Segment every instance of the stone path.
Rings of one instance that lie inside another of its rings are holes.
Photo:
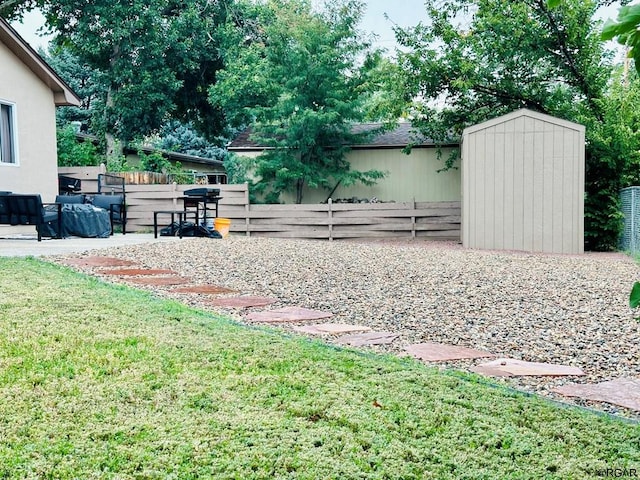
[[[134,268],[135,262],[110,257],[90,256],[89,257],[65,259],[63,263],[72,266],[91,268],[94,274],[120,278],[126,282],[141,285],[167,287],[165,291],[171,293],[214,297],[203,302],[214,307],[249,309],[271,305],[281,300],[274,298],[248,295],[220,296],[238,293],[231,289],[215,285],[190,285],[190,278],[182,276],[171,270],[159,269]],[[588,401],[602,402],[627,408],[640,413],[640,378],[621,378],[595,384],[567,384],[551,390],[558,395],[578,398]],[[469,370],[478,374],[493,377],[530,376],[584,376],[584,371],[580,367],[536,362],[530,362],[508,358],[499,358],[470,366]],[[334,341],[339,344],[358,347],[389,344],[401,336],[392,332],[374,332],[370,327],[340,323],[324,323],[286,327],[297,333],[311,335],[342,335]],[[405,350],[408,355],[425,362],[446,362],[481,359],[498,356],[493,353],[461,346],[427,342],[405,346]],[[286,325],[333,317],[333,313],[292,306],[282,308],[247,313],[243,318],[251,322]]]
[[[411,355],[421,360],[432,362],[441,362],[465,359],[471,359],[496,356],[489,352],[458,346],[427,342],[406,347],[406,351]]]
[[[516,359],[502,358],[470,368],[471,371],[489,376],[584,376],[585,374],[582,369],[575,367],[545,363],[521,361]]]

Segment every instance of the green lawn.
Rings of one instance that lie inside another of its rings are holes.
[[[67,269],[31,259],[0,259],[0,478],[152,478],[323,479],[602,478],[608,469],[640,470],[640,430],[639,426],[478,383],[475,376],[440,372],[412,360],[368,355],[239,325],[136,290],[106,284]]]

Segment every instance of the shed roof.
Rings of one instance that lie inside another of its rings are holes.
[[[585,127],[582,125],[555,117],[550,115],[523,108],[502,116],[497,117],[475,125],[465,128],[462,136],[495,126],[499,124],[508,122],[520,117],[527,117],[564,127],[570,129],[583,132]]]
[[[413,129],[410,123],[406,122],[401,122],[392,130],[382,132],[376,135],[367,141],[362,143],[351,145],[351,149],[366,149],[403,148],[411,144],[416,148],[423,147],[431,147],[437,144],[434,141],[420,136]],[[251,140],[252,129],[249,127],[239,134],[233,141],[228,144],[228,150],[237,152],[242,151],[261,151],[269,147],[267,147]],[[382,127],[383,123],[361,123],[353,125],[352,132],[358,134],[378,129]],[[458,145],[458,143],[451,141],[446,145]]]
[[[13,28],[4,19],[0,18],[0,43],[2,43],[17,57],[44,83],[51,89],[54,95],[54,102],[56,106],[80,106],[81,100],[72,89]]]

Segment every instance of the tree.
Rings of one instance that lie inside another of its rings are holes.
[[[245,12],[239,16],[243,21],[230,24],[226,33],[225,67],[219,74],[218,83],[210,89],[210,102],[225,109],[231,122],[237,126],[251,123],[254,139],[269,148],[257,161],[257,191],[266,193],[267,202],[278,202],[281,193],[288,191],[295,193],[297,203],[301,203],[304,187],[332,189],[337,184],[348,185],[358,182],[371,185],[384,174],[374,170],[363,172],[352,170],[344,157],[350,146],[363,136],[352,133],[352,123],[363,121],[367,112],[363,104],[370,94],[367,73],[372,67],[368,43],[362,39],[356,27],[362,13],[363,3],[353,0],[334,0],[327,3],[322,11],[314,11],[308,0],[272,0],[262,4],[244,4]]]
[[[405,73],[405,85],[412,97],[421,99],[410,106],[413,123],[425,136],[441,141],[460,135],[464,127],[524,107],[587,125],[587,137],[585,224],[586,247],[590,249],[610,249],[616,247],[620,226],[620,212],[618,206],[618,191],[625,162],[624,153],[610,147],[619,144],[608,124],[611,107],[605,103],[612,69],[610,58],[600,42],[598,24],[593,22],[593,15],[600,4],[591,0],[568,0],[551,9],[545,0],[524,0],[509,2],[498,0],[457,0],[446,2],[427,0],[426,6],[430,21],[413,29],[397,30],[398,41],[408,50],[399,54],[399,62]]]
[[[69,48],[50,46],[47,52],[42,50],[38,52],[73,89],[81,99],[81,107],[61,107],[56,110],[57,122],[60,127],[72,122],[80,122],[84,127],[88,127],[91,122],[91,118],[96,112],[96,105],[104,95],[106,91],[106,85],[104,77],[99,71],[90,67],[71,52]]]
[[[176,152],[213,159],[224,160],[227,156],[227,151],[219,145],[224,139],[219,139],[218,145],[209,141],[202,136],[198,134],[190,123],[184,124],[176,121],[172,121],[164,125],[159,132],[157,139],[152,140],[151,144],[157,148],[163,150]]]
[[[0,5],[0,12],[3,16],[15,17],[34,7],[42,8],[50,27],[56,34],[56,45],[77,58],[79,64],[98,73],[104,83],[102,95],[93,101],[94,113],[91,125],[94,133],[104,134],[108,153],[113,152],[118,143],[124,144],[155,131],[172,116],[192,121],[212,137],[219,135],[225,127],[223,112],[207,102],[207,87],[215,81],[216,72],[221,66],[216,30],[217,26],[225,21],[227,8],[234,1],[214,2],[206,0],[165,0],[118,2],[99,0],[88,2],[73,0],[18,0]]]
[[[623,2],[623,6],[619,9],[617,21],[608,20],[605,25],[602,32],[602,40],[611,40],[615,38],[622,44],[629,47],[628,56],[634,60],[637,71],[640,72],[640,4],[630,5],[624,5],[629,2]],[[559,1],[548,0],[554,5],[558,5]]]

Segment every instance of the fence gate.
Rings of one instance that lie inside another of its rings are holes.
[[[640,186],[632,186],[621,190],[621,206],[624,217],[624,228],[620,240],[619,246],[621,250],[626,251],[636,252],[640,250]]]

